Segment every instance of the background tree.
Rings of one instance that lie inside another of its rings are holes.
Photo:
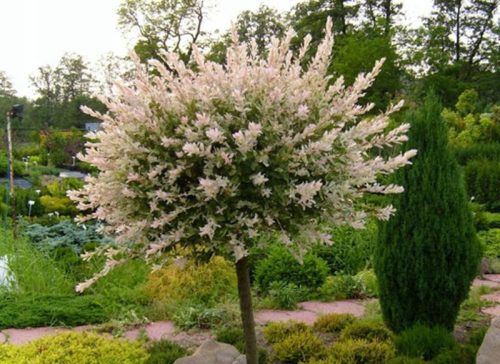
[[[418,70],[421,81],[417,83],[423,93],[430,89],[435,89],[437,94],[441,97],[446,106],[453,105],[458,96],[466,89],[473,88],[477,90],[481,96],[489,101],[498,101],[500,97],[497,85],[500,80],[498,73],[498,50],[500,46],[500,34],[495,23],[495,15],[498,8],[498,0],[435,0],[434,9],[430,16],[425,18],[421,27],[410,32],[410,37],[406,39],[402,51],[406,53],[410,70]],[[417,96],[422,98],[422,92]]]
[[[392,29],[401,13],[402,7],[402,2],[395,0],[364,0],[360,4],[364,14],[365,29],[366,28],[381,30],[384,36],[389,36]]]
[[[118,10],[119,24],[125,32],[135,32],[139,38],[135,47],[135,51],[143,62],[149,59],[156,59],[162,61],[160,50],[179,54],[181,58],[188,63],[191,58],[193,45],[197,43],[203,34],[202,27],[206,9],[204,0],[123,0]]]
[[[468,209],[468,200],[458,166],[447,146],[447,133],[446,128],[440,117],[441,107],[434,95],[430,94],[426,99],[424,106],[415,114],[410,115],[411,126],[407,148],[418,148],[418,153],[412,162],[412,166],[396,173],[396,180],[406,191],[395,200],[397,211],[394,217],[381,228],[375,256],[375,268],[379,282],[380,301],[384,318],[388,326],[395,331],[399,332],[417,323],[433,326],[440,325],[452,331],[462,301],[467,297],[471,283],[477,272],[480,256],[480,247],[474,230],[471,213]]]
[[[30,121],[31,126],[39,128],[52,127],[66,128],[75,127],[82,128],[84,123],[90,119],[79,110],[82,105],[92,105],[100,110],[104,110],[102,104],[90,96],[94,87],[95,82],[91,74],[89,66],[82,56],[74,54],[65,54],[55,67],[47,65],[39,68],[36,74],[31,77],[31,81],[39,97],[34,101]]]
[[[259,54],[264,55],[272,37],[276,37],[280,38],[284,35],[286,28],[285,20],[282,14],[276,10],[265,5],[261,5],[258,10],[254,12],[248,10],[239,14],[234,24],[240,40],[248,43],[252,40],[256,42]],[[207,58],[218,63],[224,63],[227,49],[231,41],[231,33],[227,32],[217,41],[212,43]]]
[[[93,116],[105,122],[97,140],[88,145],[87,153],[82,159],[96,166],[100,172],[81,190],[70,193],[80,209],[90,212],[84,219],[103,219],[108,233],[117,236],[118,248],[107,252],[108,260],[102,272],[76,288],[81,291],[133,253],[152,258],[176,246],[204,245],[207,249],[233,254],[236,264],[242,321],[246,340],[247,363],[257,364],[256,341],[251,298],[248,258],[248,250],[256,244],[260,235],[268,233],[280,234],[282,242],[298,259],[319,242],[329,244],[328,227],[348,224],[361,229],[370,215],[387,220],[393,211],[392,207],[356,204],[365,194],[376,193],[386,194],[402,192],[398,186],[377,184],[377,177],[405,166],[414,154],[413,150],[394,157],[369,158],[372,149],[390,148],[406,139],[407,124],[388,131],[389,115],[400,108],[400,103],[374,119],[361,117],[371,108],[356,105],[365,89],[372,84],[382,65],[379,61],[370,73],[357,78],[353,86],[347,89],[341,81],[331,84],[327,73],[333,41],[330,21],[325,36],[307,71],[302,72],[301,63],[307,49],[307,43],[292,63],[289,58],[292,33],[270,47],[267,58],[263,60],[246,45],[235,42],[227,51],[227,67],[206,60],[194,49],[197,73],[188,68],[173,55],[169,57],[171,72],[160,62],[154,62],[158,75],[149,80],[149,72],[138,63],[135,86],[105,103],[111,112],[105,115],[86,109]]]
[[[9,97],[14,95],[15,93],[12,83],[5,72],[0,70],[0,97]]]

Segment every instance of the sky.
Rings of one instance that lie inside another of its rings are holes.
[[[56,65],[65,52],[81,54],[88,62],[94,63],[103,55],[110,52],[123,56],[132,45],[118,28],[116,10],[122,0],[0,0],[0,70],[6,72],[19,96],[34,98],[35,94],[28,77],[36,73],[37,68],[43,65]],[[239,13],[245,10],[256,10],[261,3],[285,12],[300,0],[211,0],[216,5],[208,14],[205,31],[226,30]],[[416,23],[420,16],[427,15],[430,11],[432,0],[402,0],[408,23]]]

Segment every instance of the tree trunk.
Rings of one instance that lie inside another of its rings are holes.
[[[257,349],[254,318],[253,315],[251,291],[250,282],[248,262],[248,258],[244,257],[237,262],[236,266],[240,306],[243,329],[245,339],[245,343],[247,364],[258,364]]]

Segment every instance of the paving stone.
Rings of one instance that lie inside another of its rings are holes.
[[[150,340],[157,341],[161,339],[174,334],[175,328],[172,322],[168,321],[159,321],[150,323],[140,328],[136,328],[125,332],[124,337],[131,340],[135,340],[139,338],[141,331],[145,331],[145,333]]]
[[[348,313],[358,317],[363,316],[365,309],[360,300],[343,300],[345,301],[326,302],[310,301],[304,302],[299,304],[299,308],[304,310],[309,311],[322,315],[332,313]]]
[[[500,283],[492,280],[489,280],[476,278],[473,282],[473,286],[476,287],[483,286],[487,286],[493,288],[500,288]]]
[[[499,302],[500,304],[500,291],[492,293],[483,295],[480,297],[483,301],[484,300],[495,302]]]
[[[481,311],[486,314],[493,316],[500,316],[500,305],[498,305],[496,306],[484,308]]]
[[[3,331],[4,335],[8,338],[8,342],[12,344],[24,344],[45,336],[53,335],[66,330],[61,328],[47,327],[41,327],[39,328],[17,329],[8,329]]]
[[[500,274],[484,274],[484,278],[487,280],[492,281],[499,283],[500,283]]]

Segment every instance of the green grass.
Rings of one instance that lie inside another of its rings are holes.
[[[484,319],[485,315],[481,313],[481,309],[487,307],[494,305],[494,303],[486,300],[482,300],[480,296],[489,293],[493,291],[491,287],[481,286],[479,287],[474,287],[470,290],[468,298],[462,303],[457,320],[457,323],[461,323],[469,321],[479,321]]]
[[[21,237],[15,239],[7,233],[0,238],[0,255],[8,255],[10,268],[15,277],[15,283],[9,291],[5,288],[0,290],[0,327],[30,327],[59,325],[66,326],[100,323],[112,320],[129,322],[143,319],[150,303],[142,288],[150,270],[143,261],[131,261],[113,271],[93,286],[83,295],[78,295],[75,291],[75,286],[81,278],[76,276],[66,269],[52,256],[36,249],[27,238]],[[88,266],[89,277],[99,269],[98,264]]]

